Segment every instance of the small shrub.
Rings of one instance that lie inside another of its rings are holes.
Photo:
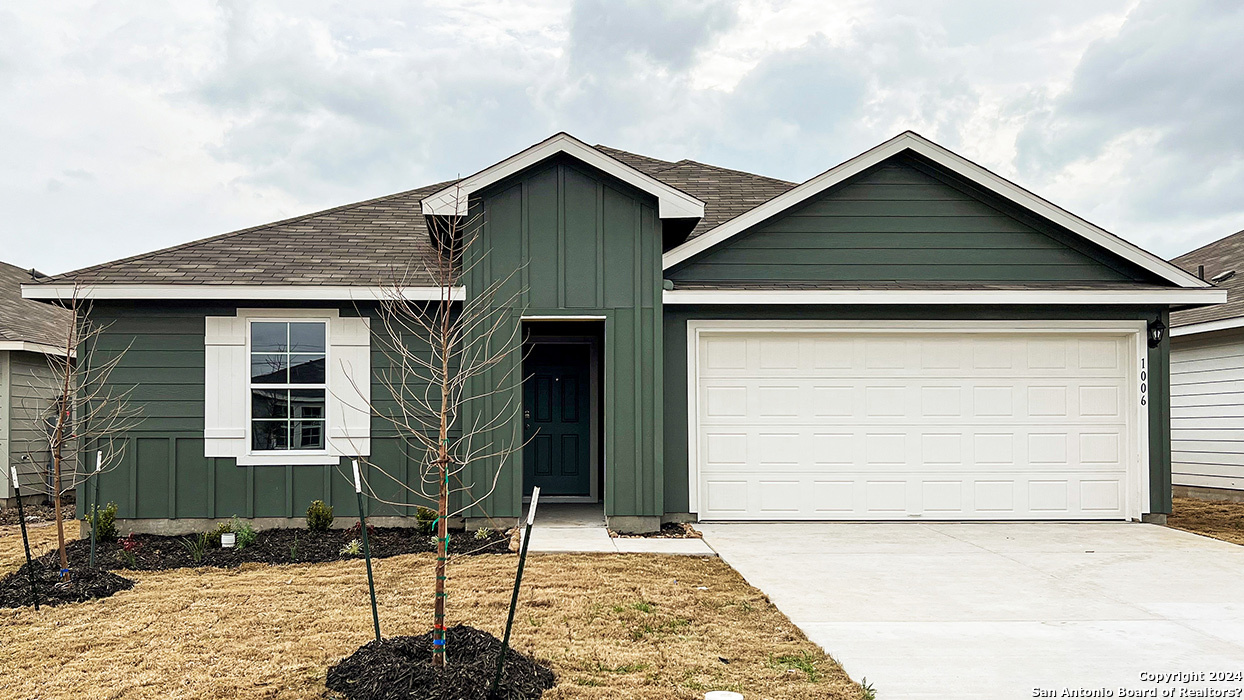
[[[108,541],[116,539],[118,534],[115,523],[115,519],[118,507],[115,503],[110,502],[103,508],[99,509],[97,513],[89,513],[83,518],[95,532],[97,540]]]
[[[316,500],[311,503],[306,512],[306,520],[308,527],[311,531],[324,532],[329,530],[334,519],[333,511],[333,507],[326,504],[321,500]]]
[[[201,562],[209,543],[209,533],[200,533],[194,538],[186,537],[182,538],[181,543],[183,547],[187,550],[193,562],[197,563]]]
[[[257,540],[257,533],[250,521],[245,521],[241,520],[235,515],[231,520],[230,524],[231,530],[236,536],[236,546],[239,550],[251,545]]]
[[[126,568],[132,569],[136,568],[137,562],[137,555],[141,548],[141,543],[137,538],[135,534],[132,534],[121,540],[121,545],[122,549],[118,552],[118,556],[124,564]]]
[[[362,549],[360,540],[356,539],[352,539],[339,550],[339,554],[345,556],[356,556],[360,555]]]
[[[484,527],[475,531],[474,538],[476,540],[485,540],[491,537],[494,533],[494,531],[488,528]]]
[[[432,509],[421,506],[416,507],[417,532],[420,534],[431,534],[438,518],[438,512]]]
[[[298,537],[296,532],[294,536],[294,540],[290,548],[290,558],[291,562],[298,562]]]

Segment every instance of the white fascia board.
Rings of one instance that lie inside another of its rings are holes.
[[[1175,337],[1186,336],[1217,331],[1235,329],[1244,327],[1244,316],[1198,323],[1181,326],[1173,327],[1169,330],[1170,337]]]
[[[704,202],[613,158],[565,133],[560,133],[550,138],[427,197],[422,200],[422,210],[425,215],[465,215],[468,210],[468,200],[473,193],[519,172],[559,153],[565,153],[598,169],[634,187],[658,198],[659,218],[704,218]]]
[[[66,355],[64,348],[46,344],[23,341],[0,341],[0,351],[20,351],[58,356],[62,357]],[[70,352],[69,356],[73,357],[75,353]]]
[[[1131,305],[1144,304],[1216,304],[1226,302],[1226,290],[1173,288],[1168,290],[985,290],[973,289],[949,290],[664,290],[663,304],[745,305],[750,304],[825,304],[829,305],[894,304],[920,305],[1007,304]]]
[[[1113,253],[1181,287],[1190,288],[1206,288],[1212,285],[1168,262],[1084,220],[978,165],[912,132],[904,133],[809,180],[793,189],[663,254],[663,268],[667,269],[777,214],[906,150],[915,152],[996,194],[1070,230]]]
[[[152,285],[130,284],[89,284],[76,286],[72,284],[24,284],[22,288],[22,296],[27,299],[68,301],[75,297],[87,300],[240,300],[316,301],[373,301],[393,298],[398,295],[407,300],[439,301],[443,299],[444,289],[437,286],[415,287],[340,286],[218,285]],[[453,287],[450,291],[450,301],[465,300],[465,287]]]

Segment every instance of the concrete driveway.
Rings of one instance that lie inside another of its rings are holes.
[[[1176,698],[1184,685],[1143,681],[1141,673],[1244,671],[1244,547],[1154,525],[1118,523],[761,523],[698,525],[709,545],[774,603],[815,642],[840,661],[854,679],[868,678],[880,700],[939,698],[1126,697],[1119,689],[1173,691]],[[1208,678],[1187,688],[1244,689],[1244,681],[1212,682]],[[1062,695],[1066,689],[1110,689],[1114,695]]]

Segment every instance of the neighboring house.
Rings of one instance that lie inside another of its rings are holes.
[[[39,280],[38,273],[0,262],[0,455],[4,460],[0,484],[0,505],[11,505],[15,500],[9,465],[17,465],[24,500],[44,500],[50,492],[49,471],[50,458],[48,434],[49,409],[53,406],[57,396],[54,365],[49,364],[49,356],[64,356],[71,314],[65,309],[21,298],[21,284]]]
[[[26,286],[26,297],[54,301],[80,284],[108,329],[107,348],[130,347],[113,380],[133,382],[147,415],[122,466],[104,478],[104,498],[118,503],[129,528],[191,529],[219,517],[300,518],[310,500],[324,498],[348,516],[354,512],[346,465],[355,450],[414,479],[415,466],[383,424],[341,397],[354,385],[378,391],[375,297],[409,261],[434,254],[425,217],[481,216],[480,256],[461,293],[466,298],[505,277],[521,301],[509,311],[533,343],[521,369],[529,384],[507,398],[523,402],[531,445],[471,517],[516,516],[531,486],[565,500],[600,502],[613,528],[655,530],[663,519],[740,520],[1139,519],[1170,512],[1168,311],[1225,301],[1225,292],[909,131],[800,184],[684,160],[662,161],[556,135],[472,176],[107,263]],[[312,371],[313,411],[276,428],[248,414],[252,399],[266,405],[271,363],[299,366],[329,356],[327,376]],[[440,290],[412,279],[406,296],[435,298]],[[480,463],[464,482],[488,483],[493,465]],[[377,508],[376,515],[409,516],[410,508]]]
[[[1190,309],[1172,314],[1171,347],[1172,417],[1172,479],[1176,494],[1202,498],[1244,501],[1244,234],[1243,230],[1174,259],[1184,269],[1197,272],[1228,292],[1228,303],[1211,307]]]

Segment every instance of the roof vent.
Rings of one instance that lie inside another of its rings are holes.
[[[1216,284],[1220,284],[1234,277],[1236,273],[1234,270],[1229,270],[1221,273],[1215,276],[1210,279],[1211,283]]]

